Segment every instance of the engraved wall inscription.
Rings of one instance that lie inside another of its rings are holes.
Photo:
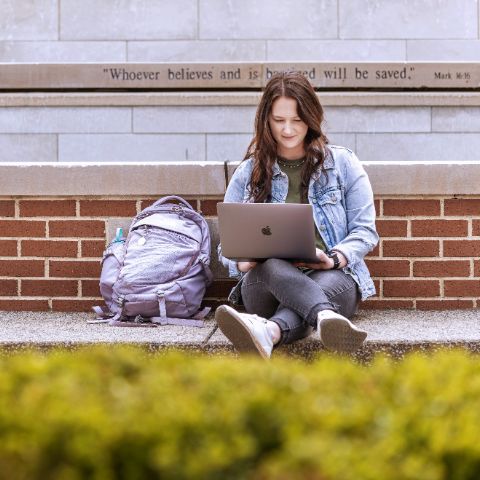
[[[409,62],[386,63],[374,62],[357,63],[351,62],[309,63],[305,62],[291,63],[240,63],[166,63],[138,64],[134,63],[114,64],[0,64],[0,90],[20,90],[39,89],[44,90],[69,89],[261,89],[276,72],[288,70],[296,70],[302,72],[316,88],[321,89],[466,89],[480,89],[480,63],[468,62],[459,63]]]

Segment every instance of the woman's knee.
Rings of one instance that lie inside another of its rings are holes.
[[[285,260],[280,259],[276,258],[270,258],[259,264],[256,267],[264,273],[271,275],[280,273],[284,271],[293,267],[291,263]]]

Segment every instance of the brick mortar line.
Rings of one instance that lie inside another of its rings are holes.
[[[480,215],[448,215],[444,216],[440,215],[401,215],[388,215],[381,218],[377,216],[375,220],[390,221],[442,221],[446,222],[450,221],[473,220],[480,219]]]
[[[418,224],[422,223],[424,224],[430,222],[442,222],[446,224],[454,222],[467,222],[471,221],[480,220],[480,217],[467,216],[455,217],[441,218],[443,217],[433,217],[428,217],[419,218],[405,217],[399,218],[395,217],[381,218],[376,218],[376,222],[383,222],[387,224],[389,223],[406,222],[408,227],[410,225],[414,222]]]
[[[395,220],[418,219],[430,219],[430,218],[435,220],[445,218],[439,213],[418,213],[414,214],[410,213],[394,213],[390,214],[383,212],[382,215],[377,215],[376,220]]]
[[[457,239],[461,240],[468,239],[472,238],[468,236],[454,236],[450,237],[446,236],[438,237],[432,236],[428,237],[424,236],[420,237],[405,235],[407,236],[395,236],[397,237],[392,236],[390,237],[382,236],[381,239],[385,241],[389,241],[393,240],[396,241],[408,239],[409,240],[445,240]],[[472,236],[474,240],[475,239],[480,236]]]
[[[400,200],[404,199],[411,200],[426,200],[459,199],[459,200],[463,199],[480,198],[480,194],[476,193],[472,194],[429,194],[425,196],[420,193],[416,194],[410,194],[406,196],[401,194],[374,194],[375,199],[382,200]]]
[[[101,216],[85,215],[45,216],[20,216],[16,217],[8,216],[0,217],[0,221],[8,221],[12,222],[17,221],[36,221],[40,222],[57,221],[105,221],[115,219],[129,218],[133,215],[126,214],[124,215],[105,215]],[[473,220],[480,220],[480,214],[461,214],[441,215],[427,214],[425,215],[377,215],[375,220],[384,221],[437,221],[441,220],[446,222],[450,221]],[[136,208],[141,209],[141,200],[135,203]],[[216,218],[217,214],[211,214],[207,216]]]
[[[0,256],[0,260],[34,260],[41,261],[45,260],[72,261],[94,261],[99,260],[102,258],[101,256],[97,257],[72,257],[64,256],[66,257],[50,256],[24,256],[16,257]]]
[[[458,261],[467,261],[471,259],[476,259],[480,258],[476,256],[467,256],[463,257],[453,256],[444,257],[434,256],[420,256],[416,257],[412,256],[407,256],[385,257],[373,257],[369,256],[371,257],[366,257],[367,260],[371,259],[372,260],[401,260],[422,261],[435,261],[436,258],[439,261],[453,260]]]
[[[20,281],[29,280],[27,281],[35,280],[39,281],[52,280],[62,280],[77,281],[75,280],[84,281],[88,280],[90,281],[92,280],[99,281],[99,277],[83,277],[79,278],[73,277],[27,277],[29,276],[23,277],[10,277],[0,276],[0,281],[7,280],[13,280]]]
[[[90,195],[86,194],[66,195],[17,195],[0,195],[0,200],[9,201],[42,202],[67,200],[84,201],[86,202],[100,200],[149,200],[153,198],[158,198],[154,195],[131,194],[125,195],[118,193],[109,195]],[[392,200],[396,201],[407,200],[437,201],[441,202],[444,200],[480,200],[480,193],[468,194],[429,194],[425,195],[420,193],[404,195],[400,194],[391,195],[389,194],[374,194],[374,199],[380,202],[387,200]],[[202,200],[223,198],[223,195],[213,194],[193,193],[185,196],[187,196]]]
[[[49,280],[53,280],[72,281],[77,281],[75,280],[82,281],[95,281],[99,282],[99,277],[83,277],[79,278],[75,277],[36,277],[32,279],[28,277],[28,280],[44,280],[42,281]],[[23,278],[21,278],[21,280],[26,280]]]
[[[462,214],[454,214],[456,215],[451,214],[453,215],[432,216],[428,218],[422,217],[424,218],[416,218],[416,216],[410,216],[409,219],[412,220],[421,220],[425,221],[426,220],[437,221],[439,220],[447,222],[450,221],[454,221],[469,220],[480,219],[480,214],[478,215],[465,214],[461,215]]]
[[[32,215],[31,215],[29,216],[19,216],[18,218],[10,217],[0,217],[0,220],[25,221],[47,221],[51,220],[55,221],[68,220],[75,220],[79,218],[75,215],[61,216]],[[86,217],[80,217],[83,219]]]
[[[64,296],[66,297],[60,296],[57,297],[53,296],[36,296],[20,297],[4,296],[6,297],[0,296],[0,300],[27,300],[25,301],[34,300],[68,300],[72,301],[85,300],[91,301],[92,300],[98,300],[103,297],[81,297],[83,298],[78,297]]]
[[[436,221],[440,220],[445,221],[454,221],[474,219],[480,219],[480,214],[476,215],[470,214],[454,214],[448,215],[440,215],[422,216],[420,215],[410,216],[407,217],[411,220],[424,220],[422,221],[429,220]],[[394,219],[394,217],[389,217],[385,219]]]
[[[382,240],[386,241],[395,240],[395,241],[408,239],[409,240],[423,240],[421,241],[430,240],[434,240],[432,241],[441,240],[439,241],[446,240],[472,240],[470,239],[476,240],[478,236],[474,236],[470,237],[467,235],[463,236],[424,236],[402,237],[382,237]]]
[[[423,300],[430,301],[434,301],[432,300],[441,301],[447,300],[450,301],[456,301],[469,300],[475,301],[479,297],[439,297],[441,296],[433,297],[380,297],[376,296],[370,300],[404,300],[425,301]]]
[[[131,216],[126,214],[124,215],[105,215],[101,216],[97,215],[83,215],[75,216],[53,217],[47,217],[49,216],[41,217],[31,217],[31,219],[36,219],[34,218],[40,219],[46,221],[106,221],[111,219],[120,218],[126,218]],[[26,218],[25,216],[21,218]]]
[[[52,241],[59,240],[57,241],[66,240],[97,240],[104,238],[102,237],[88,236],[82,237],[84,236],[71,236],[67,237],[51,236],[50,237],[44,236],[39,236],[33,235],[31,236],[0,236],[0,240],[23,240],[21,241],[30,240],[47,240]]]
[[[57,242],[64,241],[71,241],[69,242],[78,241],[103,241],[106,239],[103,237],[0,237],[0,241],[10,240],[23,241],[48,241],[52,242],[59,241]]]
[[[397,261],[404,261],[409,260],[409,261],[418,263],[421,262],[436,262],[440,263],[449,262],[467,262],[471,259],[475,259],[478,258],[473,256],[459,257],[451,257],[429,256],[424,256],[420,257],[412,256],[405,256],[383,257],[374,257],[368,256],[366,258],[367,264],[369,260],[381,260],[386,262]]]
[[[83,281],[85,279],[81,278],[80,279],[74,278],[67,279],[63,278],[55,278],[37,277],[33,278],[27,277],[20,277],[17,279],[21,282],[35,282],[56,281],[62,282],[66,281],[73,282]]]
[[[17,202],[40,202],[63,201],[74,201],[80,204],[80,202],[101,201],[148,201],[154,199],[158,199],[166,195],[151,195],[147,196],[131,194],[125,195],[118,194],[114,195],[60,195],[56,196],[48,195],[35,195],[23,196],[19,195],[9,196],[4,196],[0,195],[0,201]],[[189,195],[183,195],[186,197],[193,198],[197,200],[219,200],[223,199],[223,195],[209,194],[198,194],[194,193]],[[405,199],[405,197],[400,197],[401,199]],[[426,197],[418,197],[422,199]],[[480,200],[480,195],[477,196]],[[390,200],[390,197],[385,198]]]
[[[434,280],[441,281],[462,281],[469,280],[476,281],[477,279],[469,276],[459,277],[460,276],[450,277],[421,277],[417,276],[407,277],[375,277],[374,275],[373,279],[378,280],[384,280],[388,281],[392,280],[396,281],[401,280],[409,281],[418,280],[426,280],[430,281]]]
[[[411,301],[417,300],[424,301],[460,301],[464,300],[471,301],[477,301],[478,297],[402,297],[381,297],[377,295],[374,297],[370,297],[368,301],[396,300]],[[0,296],[0,300],[50,300],[69,300],[73,301],[84,300],[99,300],[103,298],[101,296],[95,297],[90,296],[86,297],[58,296],[13,296]],[[220,296],[209,296],[204,299],[220,299],[225,298]]]

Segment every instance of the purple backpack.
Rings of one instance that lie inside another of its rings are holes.
[[[203,320],[210,308],[200,309],[205,292],[213,277],[209,267],[210,259],[210,235],[207,223],[201,214],[197,212],[183,198],[176,196],[168,196],[160,199],[145,209],[133,219],[126,239],[117,237],[107,248],[103,256],[100,283],[100,291],[108,308],[102,307],[93,307],[98,319],[91,323],[107,322],[116,326],[153,326],[170,324],[181,325],[204,326]]]

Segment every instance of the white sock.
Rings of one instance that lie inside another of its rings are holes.
[[[274,345],[275,344],[279,342],[281,337],[281,333],[280,328],[277,323],[269,320],[267,322],[267,328],[270,334],[270,335]]]

